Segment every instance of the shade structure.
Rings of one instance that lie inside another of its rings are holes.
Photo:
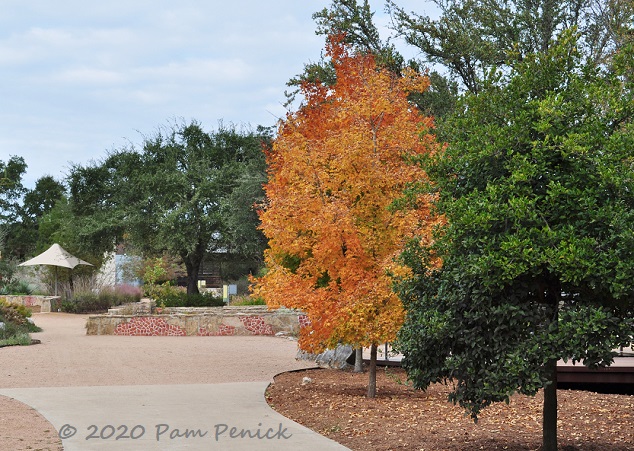
[[[19,266],[26,266],[45,265],[72,269],[79,265],[88,265],[93,266],[93,265],[72,255],[60,246],[59,244],[55,243],[48,250],[29,260],[20,264]],[[55,295],[57,295],[57,272],[55,272]]]

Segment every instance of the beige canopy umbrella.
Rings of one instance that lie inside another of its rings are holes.
[[[48,250],[29,260],[20,264],[19,266],[50,265],[48,266],[63,267],[72,269],[78,265],[88,265],[93,266],[93,265],[72,255],[60,246],[59,244],[55,243]],[[55,295],[57,295],[57,271],[55,271]]]

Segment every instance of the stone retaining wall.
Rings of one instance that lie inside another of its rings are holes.
[[[116,311],[112,311],[105,315],[89,316],[87,323],[87,335],[122,335],[145,336],[218,336],[241,335],[271,335],[282,334],[296,336],[301,326],[307,324],[307,317],[301,312],[286,309],[270,310],[262,306],[186,308],[170,308],[160,314],[132,314],[123,315]]]
[[[53,311],[57,311],[60,307],[61,301],[61,297],[57,296],[22,295],[1,295],[0,299],[13,304],[22,305],[30,308],[35,313],[41,312],[46,313]]]

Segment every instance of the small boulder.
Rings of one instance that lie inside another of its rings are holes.
[[[354,351],[352,347],[348,345],[340,345],[333,350],[329,349],[320,354],[311,354],[300,350],[297,355],[298,360],[314,361],[319,367],[337,369],[346,369],[350,366],[347,362],[348,358],[352,355]]]

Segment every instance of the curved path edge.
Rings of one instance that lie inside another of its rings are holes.
[[[86,316],[54,313],[32,315],[44,331],[33,335],[42,342],[35,346],[4,348],[0,354],[0,395],[12,398],[33,408],[59,431],[65,451],[104,450],[343,450],[347,448],[275,412],[266,402],[265,391],[276,373],[314,366],[309,363],[295,361],[296,343],[277,337],[143,337],[87,336],[85,330]]]
[[[270,382],[247,382],[240,383],[181,385],[67,387],[12,389],[0,389],[0,395],[8,396],[33,407],[52,423],[59,432],[65,451],[104,450],[207,450],[211,449],[234,450],[343,450],[347,448],[292,421],[271,409],[263,396]]]

